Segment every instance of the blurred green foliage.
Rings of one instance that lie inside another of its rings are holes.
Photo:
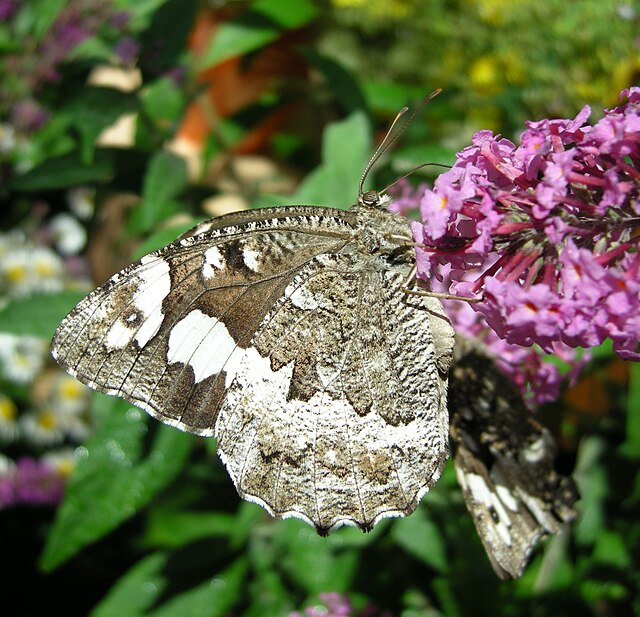
[[[116,208],[112,196],[133,196],[135,205],[120,212],[108,270],[175,238],[202,214],[202,200],[227,189],[205,171],[213,167],[232,168],[242,141],[268,114],[293,103],[295,111],[265,141],[259,153],[303,178],[293,195],[277,196],[241,179],[234,189],[253,206],[281,203],[321,203],[345,208],[355,197],[358,179],[377,135],[401,107],[440,85],[445,88],[376,172],[376,185],[383,186],[413,165],[427,161],[448,162],[480,127],[516,134],[525,119],[574,116],[584,103],[612,105],[620,88],[631,85],[638,74],[638,9],[630,3],[480,0],[287,2],[279,0],[222,3],[217,11],[191,0],[23,2],[0,24],[2,140],[0,170],[4,228],[26,230],[33,225],[33,204],[47,202],[51,214],[64,210],[67,190],[80,186],[95,187],[97,210],[88,225],[90,249],[104,243],[103,222]],[[215,453],[215,443],[160,426],[120,400],[94,395],[95,434],[80,448],[64,501],[56,511],[19,509],[0,511],[0,546],[10,571],[4,603],[18,602],[26,614],[161,616],[216,615],[279,616],[316,601],[321,591],[348,593],[357,609],[369,604],[406,617],[481,615],[640,615],[640,372],[635,365],[623,381],[607,378],[611,353],[599,353],[587,376],[606,394],[604,409],[575,408],[563,401],[543,413],[562,440],[560,464],[566,473],[573,465],[582,496],[579,521],[572,530],[545,543],[520,581],[497,581],[464,506],[451,468],[409,519],[381,522],[371,534],[343,528],[324,539],[299,520],[273,521],[258,506],[240,501]],[[169,144],[184,126],[185,112],[207,89],[207,70],[238,57],[241,77],[274,46],[305,67],[302,72],[283,66],[239,111],[217,118],[200,143],[204,169],[195,173]],[[10,301],[0,312],[0,331],[47,336],[79,296],[76,291]],[[63,10],[76,9],[76,17],[98,7],[104,20],[55,63],[55,79],[42,78],[43,44]],[[129,89],[87,83],[98,65],[137,69],[139,80]],[[127,145],[104,145],[96,138],[126,113],[135,115],[133,137]],[[209,12],[219,20],[217,32],[197,54],[189,36]],[[35,126],[20,126],[20,102],[36,102],[42,115]],[[117,51],[125,38],[136,45],[132,59]],[[29,390],[15,394],[22,406],[29,406]]]

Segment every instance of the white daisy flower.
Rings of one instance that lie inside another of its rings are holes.
[[[0,366],[5,378],[16,383],[30,383],[41,370],[48,352],[48,346],[47,341],[35,337],[19,336],[0,332]]]
[[[95,210],[95,197],[96,193],[95,189],[87,187],[77,187],[67,192],[67,201],[72,212],[81,220],[85,221],[91,218]]]
[[[37,280],[29,259],[29,251],[24,246],[20,246],[8,251],[0,257],[0,278],[2,289],[9,295],[13,297],[22,297],[30,294],[37,286]]]
[[[62,261],[56,253],[47,247],[39,246],[26,242],[23,237],[16,235],[5,235],[0,238],[0,289],[12,297],[24,297],[36,292],[57,291],[63,287],[64,269]]]
[[[7,443],[8,442],[13,442],[19,434],[18,413],[17,407],[13,400],[3,394],[0,394],[0,441]]]
[[[61,443],[64,439],[65,433],[62,421],[59,414],[50,409],[40,409],[25,413],[20,418],[20,424],[25,441],[35,446],[49,446]]]
[[[44,462],[60,475],[64,477],[68,477],[74,469],[77,459],[74,448],[63,448],[46,454],[40,459]]]
[[[0,454],[0,477],[6,476],[14,471],[16,467],[15,461],[1,453]]]
[[[80,252],[84,248],[87,239],[87,235],[83,226],[79,223],[78,219],[66,213],[62,213],[57,215],[50,221],[50,227],[56,248],[62,255],[74,255]]]
[[[33,270],[36,283],[34,291],[41,292],[49,292],[61,290],[64,285],[64,269],[62,261],[58,255],[53,251],[45,247],[33,247],[30,252],[29,259]]]
[[[68,413],[79,415],[87,412],[91,395],[91,389],[86,386],[70,375],[61,371],[56,375],[52,387],[52,405],[56,408]]]
[[[11,152],[16,146],[16,140],[15,131],[14,127],[10,124],[6,123],[0,123],[0,153],[4,153]]]

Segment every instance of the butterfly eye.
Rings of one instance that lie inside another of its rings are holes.
[[[367,191],[361,194],[359,198],[359,203],[365,206],[370,207],[377,207],[381,201],[381,197],[379,193],[374,190],[370,190],[372,191]]]

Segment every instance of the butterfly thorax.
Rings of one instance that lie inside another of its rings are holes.
[[[391,199],[385,195],[381,195],[376,191],[368,191],[361,194],[352,209],[356,216],[356,240],[359,251],[373,255],[386,256],[391,255],[401,258],[406,255],[407,261],[411,261],[413,257],[412,238],[408,221],[402,216],[387,210],[387,206],[391,203]]]

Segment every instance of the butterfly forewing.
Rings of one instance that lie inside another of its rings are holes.
[[[117,275],[81,302],[60,325],[51,347],[55,358],[71,373],[98,390],[122,396],[163,421],[189,431],[218,437],[219,451],[241,495],[264,506],[275,515],[304,517],[321,532],[348,521],[368,530],[380,517],[411,513],[422,494],[436,481],[447,452],[446,376],[453,345],[452,330],[436,299],[406,295],[402,290],[413,264],[410,248],[387,242],[387,236],[411,238],[408,224],[400,217],[379,209],[356,207],[351,212],[305,206],[244,212],[202,223],[175,243],[149,255]]]
[[[216,229],[200,231],[150,255],[119,273],[81,302],[60,325],[52,345],[52,354],[61,365],[80,380],[101,391],[122,396],[165,421],[199,434],[212,434],[215,415],[225,388],[225,366],[237,347],[247,346],[255,329],[297,271],[316,254],[340,249],[353,230],[346,219],[333,216],[328,209],[304,209],[301,216],[284,209],[261,211],[264,217],[237,224],[238,216],[221,218],[233,221],[231,225],[218,225]],[[201,399],[212,392],[218,393],[203,410]]]

